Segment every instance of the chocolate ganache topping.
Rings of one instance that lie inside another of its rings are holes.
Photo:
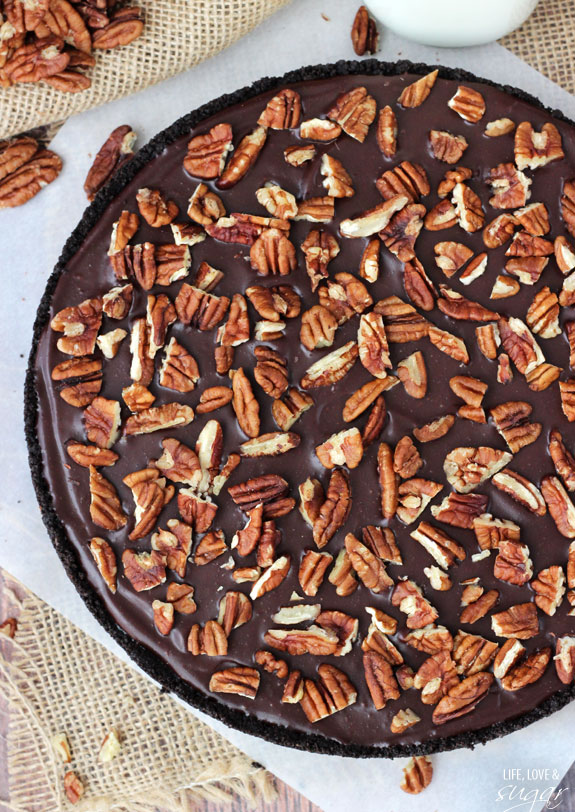
[[[517,95],[447,71],[388,75],[372,61],[334,76],[276,83],[209,114],[131,172],[78,240],[48,291],[33,359],[34,386],[28,424],[38,491],[53,535],[74,579],[100,618],[150,673],[200,707],[236,726],[297,746],[362,756],[439,749],[495,736],[567,701],[575,667],[575,510],[570,494],[575,488],[575,325],[572,308],[575,303],[575,142],[573,126]]]

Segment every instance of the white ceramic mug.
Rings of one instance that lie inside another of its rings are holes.
[[[522,24],[536,7],[538,0],[369,0],[369,10],[382,24],[401,36],[426,45],[445,47],[453,47],[477,45],[490,42],[509,33]]]

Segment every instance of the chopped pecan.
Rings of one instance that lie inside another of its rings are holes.
[[[115,486],[105,478],[94,466],[89,467],[90,513],[92,521],[98,526],[111,531],[117,530],[125,526],[127,522],[127,518],[123,511]]]
[[[321,553],[311,550],[306,550],[300,564],[298,575],[299,582],[302,589],[305,594],[311,597],[315,596],[324,579],[327,570],[333,560],[333,556],[328,553]]]
[[[384,322],[386,333],[389,343],[405,343],[419,340],[429,334],[429,323],[414,307],[396,296],[391,296],[377,302],[374,308],[374,312],[382,315]]]
[[[494,659],[498,651],[498,645],[480,636],[459,631],[454,640],[454,646],[452,655],[456,666],[457,673],[466,677],[486,670]]]
[[[286,235],[276,228],[271,228],[264,231],[255,241],[251,247],[250,252],[251,267],[257,270],[258,274],[265,276],[272,274],[286,275],[296,269],[296,259],[295,248]]]
[[[366,588],[371,590],[377,594],[393,586],[393,582],[387,573],[383,562],[379,559],[363,544],[353,534],[348,533],[345,539],[345,547],[349,557],[351,565]]]
[[[416,447],[410,437],[407,435],[400,439],[395,448],[393,460],[394,471],[403,479],[407,479],[414,476],[423,464],[421,457]]]
[[[524,121],[517,125],[514,145],[515,161],[519,171],[528,168],[534,170],[551,162],[564,158],[561,136],[556,126],[549,121],[544,124],[540,132],[536,132],[530,122]]]
[[[310,396],[292,387],[288,391],[284,398],[280,400],[274,400],[272,407],[272,414],[277,425],[285,431],[289,430],[300,417],[306,411],[313,405],[313,401]]]
[[[565,635],[557,638],[554,658],[557,675],[561,682],[566,685],[572,683],[575,676],[575,639],[571,636]]]
[[[541,492],[544,498],[550,513],[556,525],[559,532],[566,538],[575,538],[575,507],[569,497],[567,492],[558,478],[553,476],[545,476],[541,482]]]
[[[376,182],[377,189],[386,201],[391,199],[398,195],[407,196],[410,204],[419,201],[420,197],[429,194],[430,186],[425,170],[421,165],[412,163],[408,161],[404,161],[393,169],[385,171]]]
[[[529,582],[533,574],[532,562],[529,556],[529,548],[515,540],[506,540],[504,539],[498,542],[498,553],[494,565],[494,576],[500,580],[519,586],[521,586]]]
[[[427,658],[416,673],[414,679],[414,687],[421,691],[420,697],[423,704],[435,704],[454,687],[459,684],[459,680],[454,661],[452,660],[451,653],[443,649]]]
[[[53,380],[57,382],[58,393],[65,402],[72,406],[81,408],[90,404],[101,390],[102,382],[102,361],[90,356],[72,358],[58,364],[52,369],[51,376]]]
[[[490,299],[499,299],[508,298],[517,294],[520,290],[520,284],[510,276],[504,275],[498,275],[495,279],[490,295]]]
[[[565,575],[561,566],[555,565],[541,570],[531,584],[532,588],[536,594],[535,601],[536,605],[544,612],[550,616],[554,615],[561,603],[565,594]]]
[[[378,472],[381,495],[381,509],[383,517],[390,520],[395,515],[398,505],[398,477],[394,470],[393,463],[393,454],[390,446],[386,443],[381,443],[378,450],[377,460],[378,466]]]
[[[288,678],[289,670],[287,664],[284,660],[278,659],[270,652],[262,649],[255,651],[254,658],[255,662],[262,667],[269,673],[274,674],[280,679],[284,680]]]
[[[416,263],[414,248],[415,243],[423,225],[422,217],[425,213],[425,207],[420,204],[409,204],[393,216],[390,221],[378,234],[390,252],[394,254],[401,262],[408,262],[412,260]],[[431,286],[429,280],[427,285]]]
[[[461,527],[467,529],[471,529],[474,525],[475,518],[483,514],[487,506],[487,497],[481,494],[476,494],[472,493],[464,494],[452,492],[446,496],[439,506],[432,506],[431,511],[433,516],[440,521],[455,527]]]
[[[534,257],[530,256],[528,257],[511,259],[505,265],[505,270],[509,273],[517,277],[522,284],[529,285],[535,284],[539,279],[543,271],[548,263],[548,259],[544,257]]]
[[[564,275],[575,269],[575,250],[563,235],[555,238],[554,245],[554,253],[557,264],[560,270]]]
[[[484,445],[479,447],[458,447],[449,452],[444,461],[444,469],[447,479],[458,493],[467,493],[473,490],[484,481],[491,477],[507,465],[513,455]]]
[[[438,195],[442,200],[448,196],[453,190],[456,185],[470,179],[473,174],[472,170],[466,167],[460,165],[455,168],[446,171],[443,178],[439,184],[437,191]]]
[[[468,142],[463,135],[455,135],[446,131],[430,130],[429,135],[429,140],[433,154],[436,158],[449,164],[455,164],[460,160],[468,146]]]
[[[223,531],[219,530],[215,530],[205,534],[197,546],[194,555],[194,563],[198,566],[206,565],[227,551],[227,547]]]
[[[175,219],[179,212],[178,206],[172,200],[166,200],[160,191],[156,189],[140,188],[136,196],[136,199],[140,213],[149,225],[157,228],[169,224]]]
[[[300,436],[291,432],[270,432],[251,439],[241,444],[239,449],[242,456],[249,457],[275,456],[286,453],[299,445],[300,441]]]
[[[332,469],[338,466],[345,465],[351,469],[357,467],[361,461],[363,454],[363,445],[361,435],[357,428],[350,428],[342,431],[333,435],[315,449],[318,458],[324,467]]]
[[[378,117],[377,128],[377,139],[378,145],[385,157],[390,158],[395,155],[397,147],[397,120],[393,109],[387,105],[380,109]]]
[[[174,486],[166,486],[166,480],[160,476],[159,471],[155,468],[147,468],[129,474],[123,478],[123,482],[131,489],[136,506],[135,513],[135,524],[129,536],[130,540],[142,538],[152,530],[161,511],[174,495]]]
[[[321,506],[317,517],[313,522],[313,537],[316,544],[319,549],[325,546],[340,528],[345,524],[351,509],[351,492],[348,474],[340,469],[335,469],[331,475],[325,500]]]
[[[301,385],[303,389],[310,389],[322,386],[330,386],[342,379],[349,371],[357,359],[359,352],[356,342],[350,341],[345,344],[341,347],[325,355],[308,369],[301,381]]]
[[[528,418],[532,411],[532,406],[524,401],[510,401],[498,405],[490,410],[490,414],[498,431],[504,438],[512,452],[516,453],[522,448],[536,441],[542,430],[542,424],[529,422]]]
[[[218,622],[222,627],[226,636],[229,637],[232,631],[251,620],[252,614],[252,608],[250,600],[244,593],[236,591],[228,591],[221,600],[219,604]]]
[[[232,404],[240,427],[244,433],[253,438],[259,435],[260,428],[259,405],[254,395],[251,384],[241,367],[234,372],[232,380],[232,389],[233,393]]]
[[[143,434],[166,429],[178,426],[188,425],[194,418],[194,413],[192,407],[174,402],[170,402],[156,407],[147,408],[140,412],[129,417],[126,422],[124,429],[126,435],[134,435]]]
[[[403,563],[401,554],[394,537],[393,531],[388,527],[378,527],[370,525],[363,528],[363,542],[375,556],[386,562],[401,564]]]
[[[455,416],[451,414],[447,414],[423,426],[413,430],[414,435],[418,441],[423,443],[430,442],[445,436],[455,423]]]
[[[365,678],[372,700],[376,710],[380,710],[384,708],[389,700],[399,699],[400,691],[391,666],[382,655],[375,651],[366,651],[363,655],[363,662]]]
[[[424,567],[424,573],[428,578],[432,588],[438,591],[447,591],[452,588],[452,581],[446,573],[437,566],[434,565],[429,567]]]
[[[154,623],[158,631],[163,635],[168,635],[173,627],[174,619],[174,607],[172,603],[155,600],[152,603],[153,615]]]
[[[339,95],[333,107],[327,112],[327,117],[340,125],[345,132],[359,142],[363,142],[367,135],[369,128],[375,117],[377,108],[375,99],[369,95],[364,87],[358,87]]]
[[[119,402],[101,397],[96,397],[84,411],[83,418],[86,438],[101,448],[110,449],[118,439],[121,418]]]
[[[510,119],[506,117],[503,117],[496,120],[488,122],[485,127],[484,134],[489,137],[499,137],[511,133],[515,128],[515,123]]]
[[[502,163],[491,169],[487,179],[494,193],[489,202],[492,207],[498,209],[516,209],[525,205],[530,195],[531,179],[511,163]],[[498,218],[484,231],[484,240],[487,246],[486,236],[489,229],[489,238],[501,246],[511,235],[513,228],[518,222],[516,218],[510,216],[504,219]]]
[[[348,398],[344,406],[342,415],[345,422],[349,422],[355,419],[371,406],[374,401],[388,388],[385,380],[379,380],[375,379],[367,382]]]
[[[508,691],[515,691],[535,682],[542,677],[550,661],[552,652],[550,647],[532,652],[523,662],[513,668],[502,678],[501,683],[502,687]]]
[[[113,465],[120,456],[109,449],[101,447],[97,445],[84,445],[80,443],[72,443],[66,445],[66,451],[75,463],[83,467],[88,467],[91,465],[95,467],[105,467]]]
[[[301,673],[298,669],[294,671],[290,672],[285,685],[281,701],[282,703],[297,704],[303,699],[305,686]]]
[[[290,569],[291,564],[291,560],[290,556],[283,556],[276,559],[271,566],[267,568],[258,580],[254,584],[250,592],[250,598],[254,600],[275,589],[281,584],[286,577]]]
[[[536,635],[539,630],[539,624],[536,607],[534,603],[526,603],[513,605],[506,610],[492,615],[491,620],[492,629],[495,634],[500,637],[523,639],[528,639]]]
[[[471,233],[479,230],[483,227],[485,219],[480,198],[470,187],[463,183],[457,183],[453,189],[451,201],[455,209],[455,215],[460,226],[466,231]]]
[[[425,627],[411,631],[405,638],[405,642],[412,647],[427,654],[432,654],[442,649],[452,650],[453,646],[453,639],[451,634],[444,626],[436,626],[431,624]]]
[[[461,243],[450,241],[435,243],[434,250],[436,257],[436,263],[446,276],[450,277],[456,273],[473,255],[473,251]]]
[[[226,214],[225,208],[220,198],[213,192],[209,188],[206,184],[200,183],[196,187],[189,201],[187,213],[190,218],[201,226],[206,226],[216,222]]]
[[[95,561],[101,576],[112,593],[116,592],[117,563],[114,551],[110,544],[102,538],[95,537],[90,540],[90,551]]]
[[[565,444],[562,436],[560,432],[556,430],[552,430],[549,436],[549,440],[548,449],[558,475],[562,478],[568,491],[575,491],[575,457],[570,453]]]
[[[422,720],[410,707],[405,709],[400,709],[393,717],[390,724],[390,731],[393,733],[402,733]],[[404,687],[400,681],[400,687]]]
[[[138,592],[151,589],[160,584],[164,583],[166,578],[165,565],[165,555],[155,550],[151,552],[139,552],[129,549],[125,549],[122,555],[122,561],[124,568],[124,573],[130,582],[133,588]]]
[[[575,236],[575,180],[569,180],[564,182],[563,189],[563,193],[560,201],[561,215],[567,229],[572,236]]]
[[[229,307],[230,301],[228,297],[219,297],[185,283],[181,287],[175,302],[178,319],[184,324],[193,326],[203,331],[211,330],[222,320]]]
[[[355,577],[353,568],[349,556],[343,547],[338,554],[334,565],[328,577],[328,581],[335,586],[337,595],[341,597],[346,597],[352,594],[357,587],[358,583]]]
[[[438,616],[438,612],[427,600],[423,595],[422,591],[418,585],[412,580],[406,579],[398,582],[392,591],[391,598],[392,605],[397,606],[407,617],[406,625],[410,629],[422,629],[436,620]]]
[[[323,155],[321,163],[321,173],[324,177],[323,185],[329,196],[336,198],[343,198],[352,197],[355,193],[352,179],[348,172],[340,161],[326,153]]]
[[[447,331],[442,330],[434,325],[430,325],[428,329],[428,336],[431,342],[437,349],[451,357],[458,362],[466,364],[469,363],[469,355],[463,339]]]
[[[340,224],[340,231],[343,236],[349,238],[369,237],[380,231],[386,227],[394,214],[398,212],[409,203],[409,198],[403,194],[397,194],[375,207],[364,212],[356,218],[342,220]]]
[[[457,212],[455,207],[449,200],[445,199],[436,204],[426,215],[424,221],[424,226],[426,230],[433,231],[437,231],[453,227],[457,224],[458,220]]]
[[[187,642],[187,649],[195,656],[204,655],[212,657],[226,655],[228,651],[228,642],[227,637],[221,625],[217,621],[208,620],[203,628],[200,624],[194,624],[190,630]],[[214,690],[211,687],[210,681],[210,690]]]
[[[312,290],[314,292],[321,279],[327,277],[327,268],[330,262],[339,252],[339,246],[334,236],[320,229],[312,229],[302,244],[301,248],[305,256],[306,268],[312,284]]]
[[[63,353],[74,356],[84,356],[93,353],[96,345],[96,340],[102,321],[102,299],[99,297],[85,300],[76,306],[67,307],[60,311],[52,318],[50,325],[53,330],[65,334],[57,343],[58,349]]]
[[[434,70],[412,83],[406,86],[402,91],[397,102],[406,108],[412,108],[420,106],[428,97],[434,85],[438,75],[438,70]]]
[[[494,680],[493,674],[483,671],[466,678],[456,686],[451,689],[447,695],[440,700],[433,712],[432,718],[435,725],[443,724],[465,714],[472,712],[480,701],[486,697]]]
[[[324,142],[330,141],[338,138],[342,131],[341,126],[335,122],[325,119],[314,118],[302,122],[300,126],[300,138],[309,139]]]
[[[226,693],[238,695],[250,699],[255,699],[259,688],[260,680],[260,674],[256,669],[245,666],[236,666],[217,671],[212,674],[209,684],[209,690],[216,693]]]
[[[270,513],[274,511],[276,504],[282,504],[289,491],[288,483],[281,477],[275,474],[266,474],[232,486],[227,490],[234,503],[247,513],[260,503],[264,504],[264,511],[270,518]]]
[[[541,516],[546,513],[545,501],[542,494],[536,486],[526,478],[515,472],[506,468],[494,476],[492,481],[495,486],[535,514]]]
[[[381,394],[373,404],[362,432],[362,440],[364,449],[377,440],[383,429],[387,413],[384,399]]]
[[[460,85],[454,95],[447,103],[449,107],[457,113],[460,117],[469,122],[476,123],[481,119],[485,112],[486,107],[484,98],[479,92],[466,86]]]
[[[333,655],[339,646],[337,633],[331,629],[325,629],[314,624],[305,629],[269,629],[264,636],[264,642],[269,646],[283,652],[287,652],[292,656],[299,656],[305,654],[310,654],[314,656],[324,656]]]
[[[429,480],[418,478],[411,478],[401,483],[398,488],[398,500],[397,515],[400,520],[406,524],[410,524],[415,521],[418,517],[425,509],[433,497],[442,490],[443,485]]]
[[[387,370],[392,366],[390,358],[387,338],[382,315],[373,312],[361,315],[358,331],[358,349],[360,360],[364,367],[376,378],[383,379],[387,377]]]
[[[512,237],[515,227],[518,222],[514,216],[508,213],[505,213],[498,216],[485,227],[482,234],[484,243],[487,248],[494,249],[503,245]]]
[[[134,413],[146,410],[152,406],[155,401],[155,396],[144,386],[135,382],[129,387],[125,387],[122,391],[122,397],[129,410]]]
[[[519,542],[520,536],[520,529],[518,525],[509,520],[503,520],[495,518],[489,513],[482,513],[473,519],[472,527],[475,533],[478,544],[482,550],[497,548],[504,542]]]
[[[264,127],[268,127],[274,130],[293,129],[299,125],[301,114],[301,97],[296,91],[286,88],[279,91],[268,103],[258,119],[258,124]]]
[[[513,372],[511,368],[509,356],[503,352],[498,359],[497,379],[498,383],[506,384],[511,382],[513,378]]]
[[[559,385],[562,410],[569,422],[575,421],[575,378],[571,378],[564,381],[559,381]]]
[[[465,559],[466,555],[464,548],[442,531],[427,522],[421,522],[415,530],[410,533],[411,537],[418,541],[440,566],[446,569],[453,565],[456,561],[461,561]]]
[[[167,586],[166,600],[173,605],[174,610],[182,614],[192,614],[198,609],[193,597],[194,593],[194,588],[188,584],[172,582]]]
[[[256,191],[256,198],[261,205],[266,209],[272,217],[283,219],[292,219],[298,214],[298,206],[294,195],[288,192],[275,183],[268,182]]]
[[[499,319],[499,314],[484,307],[478,303],[468,299],[445,285],[440,285],[441,296],[438,300],[438,306],[441,311],[448,316],[456,320],[473,321],[493,321]]]
[[[409,262],[404,265],[404,275],[403,280],[406,293],[413,303],[422,309],[428,311],[432,310],[435,306],[435,299],[436,291],[434,286],[421,264],[416,258]]]
[[[216,185],[222,189],[229,189],[240,181],[256,161],[265,143],[267,136],[267,128],[262,126],[258,126],[250,133],[242,138],[242,139],[235,149],[225,168],[217,180]]]
[[[84,784],[76,774],[75,772],[70,770],[65,773],[63,781],[64,790],[66,797],[71,804],[76,804],[81,799],[85,792],[85,788]]]
[[[380,239],[377,237],[370,239],[362,255],[359,268],[359,273],[362,278],[369,282],[376,282],[379,276],[379,259]]]
[[[493,664],[493,671],[496,678],[501,680],[512,669],[519,659],[523,657],[526,648],[516,639],[510,638],[505,643],[498,651]]]

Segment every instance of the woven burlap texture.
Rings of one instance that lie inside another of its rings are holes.
[[[290,0],[142,0],[137,4],[144,10],[145,26],[143,35],[128,46],[109,51],[96,52],[96,65],[89,73],[93,83],[88,90],[73,94],[60,92],[43,83],[16,85],[8,89],[0,89],[0,139],[45,124],[65,119],[74,114],[136,92],[189,68],[214,55],[247,33],[274,12],[286,4]]]
[[[17,812],[111,812],[155,812],[160,809],[172,812],[190,812],[198,800],[228,801],[234,793],[247,799],[259,809],[274,796],[271,775],[210,728],[200,721],[152,683],[115,656],[3,572],[10,612],[19,617],[15,640],[0,639],[0,702],[9,709],[7,748],[10,797],[6,807]],[[123,745],[120,754],[109,764],[98,764],[97,756],[102,740],[111,727],[117,728]],[[63,794],[63,775],[72,768],[87,786],[83,801],[72,807]],[[73,757],[72,764],[63,765],[53,750],[51,738],[62,731],[67,734]]]
[[[520,28],[502,40],[501,43],[518,57],[571,93],[575,93],[575,74],[573,62],[573,56],[575,49],[575,2],[571,0],[541,0],[534,12]]]

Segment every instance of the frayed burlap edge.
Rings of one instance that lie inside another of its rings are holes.
[[[90,88],[78,93],[62,93],[43,82],[31,84],[19,84],[7,89],[0,89],[0,139],[52,122],[66,119],[72,115],[142,90],[149,86],[190,68],[230,46],[291,0],[141,0],[136,4],[142,8],[145,23],[144,34],[132,43],[114,50],[95,52],[96,65],[87,72],[93,82]]]
[[[195,718],[159,688],[116,657],[5,573],[8,613],[18,617],[18,628],[14,640],[3,638],[0,644],[0,699],[8,710],[7,757],[10,797],[4,806],[14,812],[60,812],[73,808],[82,812],[157,812],[158,808],[175,812],[189,812],[200,799],[226,803],[239,796],[258,808],[276,796],[272,776],[205,724]],[[121,753],[109,764],[99,764],[97,757],[102,739],[112,727],[118,730],[122,743]],[[72,768],[86,785],[86,794],[80,803],[72,807],[63,793],[63,775]],[[72,764],[62,764],[51,746],[53,735],[66,732],[72,751]]]

